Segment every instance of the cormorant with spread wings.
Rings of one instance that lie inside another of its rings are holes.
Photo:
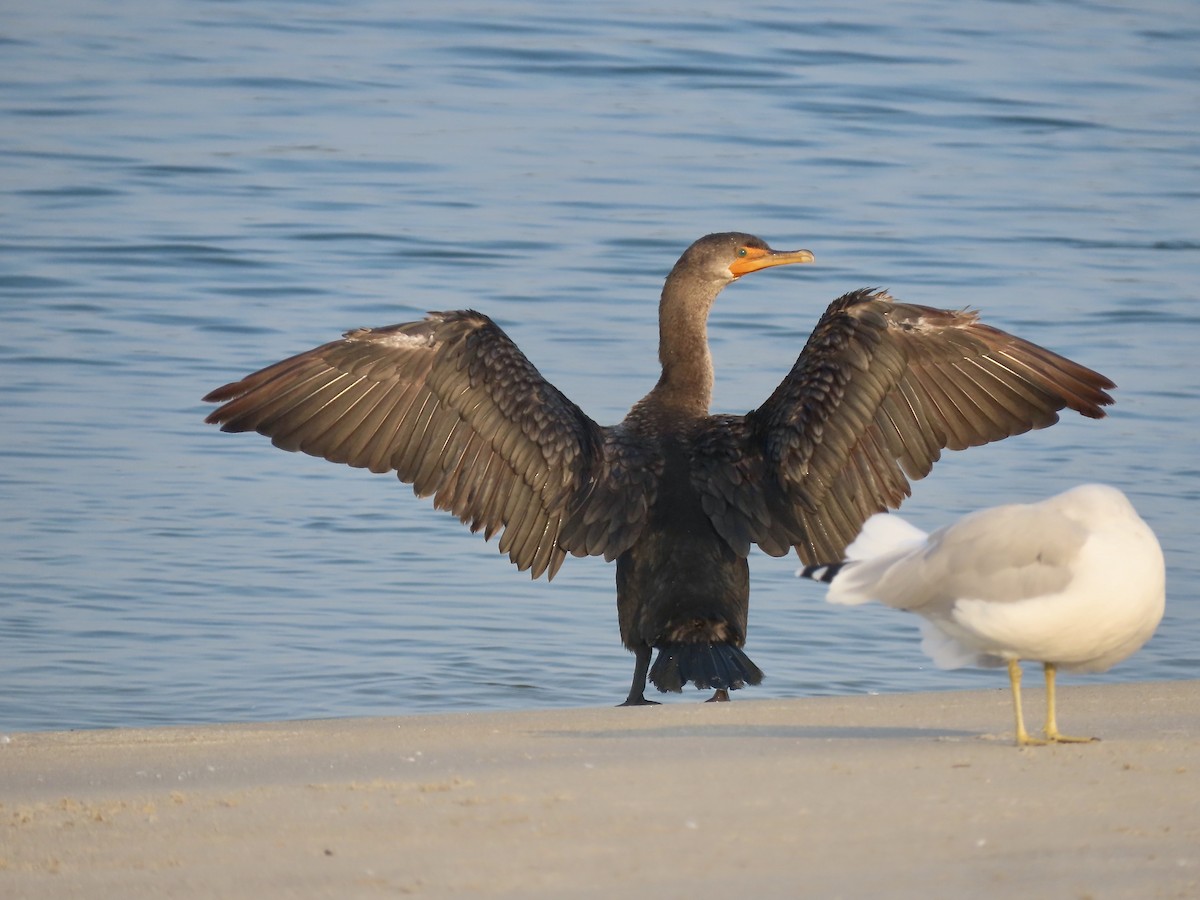
[[[553,578],[568,554],[616,560],[617,607],[622,641],[635,655],[635,672],[625,705],[643,705],[646,676],[662,691],[678,691],[689,682],[725,701],[729,690],[761,682],[762,673],[743,651],[748,616],[750,544],[778,557],[794,548],[806,564],[838,559],[870,515],[899,505],[946,448],[958,450],[1052,425],[1063,407],[1100,419],[1113,382],[1080,364],[980,322],[977,314],[898,302],[883,291],[857,290],[830,304],[789,373],[765,402],[745,415],[710,414],[713,368],[707,340],[707,317],[718,292],[741,276],[764,268],[813,261],[809,251],[778,252],[750,234],[724,233],[703,237],[685,251],[666,279],[659,307],[661,378],[617,425],[601,427],[543,377],[510,338],[489,317],[474,311],[436,312],[417,322],[355,331],[214,390],[203,399],[223,404],[206,418],[229,432],[258,431],[281,448],[396,476],[488,538],[500,531],[499,547],[519,569]]]

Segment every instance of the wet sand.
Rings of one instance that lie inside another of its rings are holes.
[[[1068,733],[1098,734],[1101,742],[1018,749],[1013,744],[1008,686],[985,691],[875,696],[695,703],[632,709],[588,709],[5,735],[0,744],[0,896],[7,898],[111,897],[317,898],[423,896],[612,897],[634,892],[651,897],[1200,897],[1200,681],[1060,687],[1059,725]],[[1032,666],[1026,679],[1026,721],[1039,725],[1044,696]]]

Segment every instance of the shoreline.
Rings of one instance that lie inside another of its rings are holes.
[[[669,896],[947,896],[1186,897],[1200,895],[1200,681],[1060,686],[1059,722],[1067,733],[1098,734],[1101,742],[1020,749],[1013,745],[1010,694],[1004,689],[616,708],[422,714],[412,716],[11,734],[0,748],[0,804],[6,837],[0,844],[0,894],[44,898],[118,894],[125,897],[563,896],[610,896],[629,889]],[[1024,690],[1027,722],[1040,724],[1045,691],[1030,678]]]

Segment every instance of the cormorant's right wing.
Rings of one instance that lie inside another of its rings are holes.
[[[898,506],[910,492],[909,480],[925,477],[944,449],[964,449],[1054,424],[1064,406],[1093,418],[1103,417],[1113,383],[1102,375],[1050,351],[980,322],[975,312],[942,310],[894,301],[887,293],[860,290],[841,297],[828,307],[789,374],[762,406],[743,417],[716,417],[708,434],[697,486],[705,493],[705,509],[718,531],[742,553],[748,540],[777,556],[793,545],[806,564],[836,561],[870,515]]]

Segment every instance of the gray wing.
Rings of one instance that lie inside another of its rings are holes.
[[[719,532],[741,553],[753,542],[772,555],[782,555],[792,546],[809,565],[838,560],[869,515],[899,506],[910,493],[909,480],[926,476],[944,448],[960,450],[1054,424],[1064,407],[1093,418],[1103,417],[1113,383],[1099,373],[979,321],[975,312],[942,310],[896,302],[887,293],[862,290],[841,297],[829,306],[789,374],[762,406],[743,417],[716,417],[703,439],[697,486],[705,495],[705,509]]]
[[[279,447],[378,472],[393,471],[420,496],[433,496],[435,507],[453,512],[474,531],[483,530],[487,539],[503,528],[499,547],[519,569],[553,577],[568,553],[616,555],[635,539],[642,520],[626,515],[606,529],[579,525],[581,499],[592,494],[607,498],[606,506],[638,506],[636,494],[646,486],[621,475],[613,460],[636,454],[637,448],[608,447],[608,434],[542,376],[513,342],[487,316],[471,311],[432,313],[420,322],[347,332],[343,339],[309,350],[211,392],[204,400],[224,403],[205,419],[231,432],[258,431]],[[575,541],[561,539],[569,523]]]
[[[933,532],[928,539],[929,549],[911,574],[930,579],[921,592],[948,611],[956,601],[967,599],[998,603],[1018,602],[1025,599],[1055,594],[1065,589],[1078,572],[1080,554],[1090,534],[1081,521],[1045,504],[1014,504],[981,510]],[[915,582],[908,572],[902,572],[899,581]]]

